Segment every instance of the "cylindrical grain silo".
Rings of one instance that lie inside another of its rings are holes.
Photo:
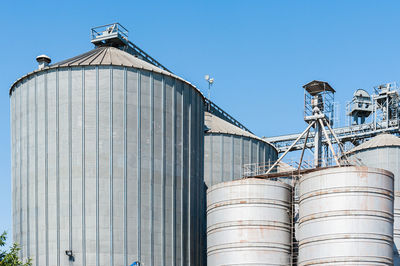
[[[393,217],[393,174],[380,168],[352,167],[329,168],[308,173],[300,178],[299,189],[300,196],[299,205],[299,221],[298,232],[299,248],[298,265],[392,265]]]
[[[208,266],[231,265],[289,265],[291,250],[291,211],[290,207],[291,201],[291,186],[278,181],[273,181],[251,178],[221,183],[213,186],[207,190],[207,260]]]
[[[394,251],[395,253],[394,258],[400,266],[399,250],[400,252],[400,179],[400,139],[396,136],[388,134],[381,134],[362,144],[349,151],[348,156],[351,160],[356,161],[366,166],[384,169],[390,171],[394,174],[395,181],[394,182],[394,193],[395,197],[394,204]]]
[[[103,45],[89,52],[65,61],[44,67],[18,79],[10,88],[12,145],[13,239],[21,244],[21,256],[32,258],[33,265],[71,265],[69,259],[75,259],[74,265],[129,265],[137,260],[144,266],[203,265],[202,232],[203,226],[197,218],[206,202],[202,200],[203,150],[203,97],[195,87],[178,77],[119,49]]]
[[[235,126],[216,116],[206,112],[205,115],[205,122],[206,130],[204,138],[204,177],[205,183],[208,187],[221,182],[236,180],[243,177],[243,166],[247,164],[266,163],[277,161],[277,150],[271,144],[252,134]]]

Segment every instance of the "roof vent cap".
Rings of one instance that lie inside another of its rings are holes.
[[[36,57],[36,61],[38,62],[39,66],[39,70],[44,68],[48,66],[51,61],[50,57],[46,56],[48,55],[41,54],[43,55],[40,55]]]

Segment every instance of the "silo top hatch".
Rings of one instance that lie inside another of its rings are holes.
[[[92,40],[91,41],[94,45],[99,46],[109,43],[113,45],[119,46],[122,45],[128,45],[128,33],[129,31],[119,23],[111,23],[113,24],[109,24],[95,27],[91,29],[91,36]]]
[[[319,93],[328,91],[334,93],[335,93],[335,91],[329,84],[329,83],[322,81],[314,80],[304,85],[303,87],[309,94],[313,96],[318,94]]]

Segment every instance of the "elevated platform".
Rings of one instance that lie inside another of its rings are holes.
[[[334,128],[333,130],[341,143],[350,142],[356,145],[358,141],[362,141],[369,138],[373,137],[381,133],[385,133],[396,134],[400,133],[399,121],[390,121],[390,123],[379,123],[381,124],[370,123],[346,127]],[[300,133],[293,134],[283,135],[274,137],[262,138],[272,144],[277,148],[279,153],[285,152],[295,140],[299,137]],[[309,148],[314,148],[314,132],[310,132],[310,135],[307,142],[306,147]],[[291,150],[293,151],[302,149],[304,145],[305,138],[302,138]],[[326,140],[323,136],[322,143],[327,144]],[[332,143],[336,143],[335,139],[331,139]]]

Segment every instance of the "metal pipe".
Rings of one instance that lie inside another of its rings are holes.
[[[340,167],[340,163],[339,163],[338,159],[334,150],[331,142],[325,128],[324,129],[324,124],[322,120],[323,119],[318,119],[319,122],[321,126],[323,132],[330,148],[333,154],[335,160],[338,166]]]
[[[320,167],[321,165],[322,144],[322,134],[320,126],[317,122],[315,127],[314,144],[314,166],[316,167]]]
[[[283,158],[291,149],[303,136],[306,132],[308,132],[311,127],[315,124],[315,121],[309,124],[309,125],[298,137],[294,142],[288,149],[270,168],[265,174],[269,174],[270,172]]]
[[[306,147],[309,134],[310,131],[307,131],[307,133],[305,139],[304,145],[302,151],[299,163],[298,170],[300,170],[304,154]]]
[[[328,128],[338,144],[339,147],[343,155],[347,162],[348,162],[348,160],[347,155],[346,155],[343,147],[342,144],[339,140],[337,136],[336,135],[328,122],[326,122]]]

